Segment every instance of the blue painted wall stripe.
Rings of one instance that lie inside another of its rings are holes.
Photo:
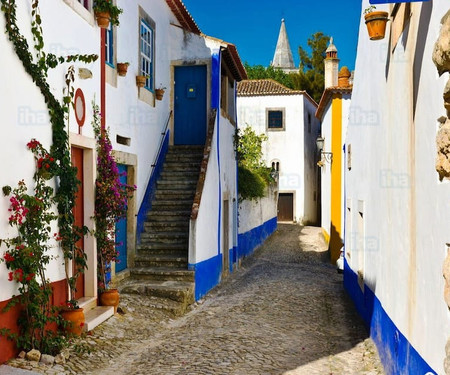
[[[214,287],[219,284],[222,270],[222,256],[220,253],[219,255],[198,263],[194,264],[189,264],[188,268],[195,271],[195,300],[197,301],[208,293]]]
[[[382,306],[380,302],[372,290],[365,284],[363,293],[358,283],[358,277],[345,260],[344,265],[344,286],[347,291],[353,300],[358,311],[362,317],[377,347],[381,361],[387,374],[419,374],[424,375],[428,373],[433,374],[437,374],[426,362],[414,348],[396,326]]]
[[[137,229],[136,231],[137,243],[141,243],[140,242],[141,235],[144,229],[144,225],[146,218],[147,213],[151,210],[152,205],[152,201],[154,197],[156,189],[156,183],[162,171],[162,169],[168,149],[169,145],[170,132],[171,131],[167,130],[160,153],[157,160],[155,168],[153,170],[148,183],[144,197],[138,212],[137,219]]]
[[[238,253],[236,256],[237,259],[250,255],[255,249],[257,247],[263,243],[267,237],[268,237],[276,230],[277,226],[277,217],[274,217],[261,225],[252,229],[252,230],[246,232],[238,235]]]

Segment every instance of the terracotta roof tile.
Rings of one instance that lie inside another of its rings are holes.
[[[238,96],[250,96],[273,95],[294,95],[303,94],[305,91],[298,91],[290,89],[276,81],[271,79],[261,79],[257,80],[247,80],[241,81],[238,85]]]
[[[191,32],[199,35],[201,32],[198,26],[190,14],[181,0],[165,0],[171,10],[179,21],[181,26],[185,29]]]
[[[318,108],[317,108],[315,116],[320,120],[321,120],[328,102],[333,98],[333,94],[352,94],[352,90],[353,86],[343,87],[336,86],[334,87],[330,87],[326,89],[325,90],[322,95]]]
[[[272,79],[260,79],[258,80],[244,80],[238,83],[238,96],[262,96],[285,95],[303,95],[309,100],[317,107],[317,104],[309,95],[306,91],[302,90],[293,90]]]

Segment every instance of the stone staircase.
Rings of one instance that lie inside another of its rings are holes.
[[[184,314],[188,306],[194,302],[194,271],[188,270],[189,225],[191,210],[199,176],[201,162],[203,155],[203,146],[170,146],[166,158],[160,178],[157,183],[156,191],[151,210],[148,214],[144,226],[144,231],[141,235],[141,243],[136,247],[135,267],[131,269],[130,278],[122,283],[119,287],[121,293],[140,294],[148,296],[154,307],[164,309],[177,316]]]

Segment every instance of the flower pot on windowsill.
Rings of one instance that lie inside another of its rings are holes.
[[[388,20],[388,13],[383,11],[374,11],[376,12],[371,12],[365,15],[365,21],[367,28],[369,34],[370,40],[379,40],[384,38],[385,36],[386,25]]]
[[[155,89],[155,96],[157,100],[162,100],[164,95],[165,91],[164,89]]]
[[[101,28],[109,29],[110,17],[110,13],[108,12],[95,12],[96,19],[97,21],[97,25]]]
[[[137,75],[139,76],[136,76],[136,85],[141,88],[145,86],[146,81],[146,77],[141,75]]]
[[[114,313],[117,313],[117,308],[119,304],[119,299],[120,299],[118,290],[116,289],[107,289],[100,293],[100,302],[102,306],[113,306],[114,308]]]
[[[62,318],[66,321],[66,323],[63,328],[67,332],[77,336],[80,336],[83,331],[85,322],[85,317],[83,308],[74,308],[72,309],[68,309],[62,310],[60,314]]]
[[[126,76],[129,63],[117,63],[117,72],[119,76]]]

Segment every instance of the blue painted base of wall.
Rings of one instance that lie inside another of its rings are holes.
[[[219,255],[204,261],[194,264],[189,264],[188,268],[195,271],[195,300],[197,301],[208,293],[214,287],[219,284],[222,271],[222,254]]]
[[[424,374],[437,374],[424,360],[409,342],[405,336],[399,331],[382,306],[380,302],[372,290],[366,285],[364,285],[364,294],[359,285],[357,274],[353,271],[345,259],[344,268],[344,287],[352,298],[359,313],[362,317],[370,334],[376,345],[380,356],[381,361],[387,374]]]
[[[266,238],[270,236],[277,228],[277,217],[274,217],[261,225],[253,229],[242,234],[238,234],[238,254],[236,254],[236,261],[241,258],[249,255],[260,245],[264,242]]]

